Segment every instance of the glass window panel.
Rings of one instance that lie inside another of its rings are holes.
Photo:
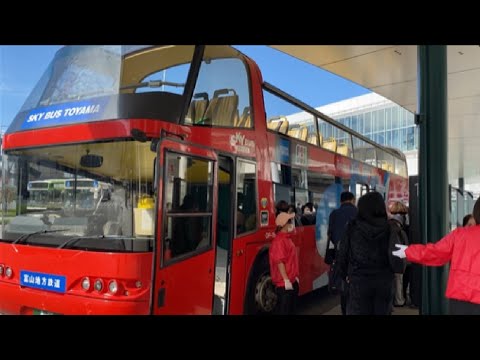
[[[256,164],[252,162],[248,162],[243,160],[238,160],[237,165],[237,179],[236,183],[237,189],[237,219],[239,216],[239,212],[242,214],[241,218],[244,219],[244,224],[237,224],[237,234],[255,230],[257,225],[257,208],[256,185]]]

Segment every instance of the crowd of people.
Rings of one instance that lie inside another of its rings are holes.
[[[449,299],[450,314],[480,314],[480,286],[480,257],[475,256],[480,252],[480,241],[475,240],[480,236],[480,227],[476,226],[480,221],[480,199],[475,203],[473,214],[466,215],[463,219],[463,226],[456,229],[435,243],[415,244],[411,240],[409,225],[409,209],[403,202],[395,201],[386,206],[382,194],[372,191],[360,197],[357,204],[353,193],[345,191],[340,196],[341,206],[330,214],[327,234],[328,238],[327,247],[333,250],[330,281],[340,281],[334,287],[340,294],[342,315],[390,315],[398,307],[408,306],[418,309],[420,300],[420,272],[414,269],[420,266],[441,266],[450,262],[450,272],[445,296]],[[277,295],[276,314],[293,314],[295,310],[299,286],[299,259],[290,235],[295,231],[295,226],[315,224],[315,209],[311,203],[305,204],[301,209],[300,215],[296,207],[281,200],[277,205],[276,222],[276,234],[269,252],[270,268]]]

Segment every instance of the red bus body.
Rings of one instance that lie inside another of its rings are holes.
[[[277,157],[279,139],[288,137],[267,129],[262,77],[256,64],[250,59],[241,55],[247,70],[251,103],[251,115],[254,122],[252,128],[194,126],[147,118],[128,118],[106,119],[7,132],[2,143],[4,152],[41,147],[47,148],[55,145],[76,144],[132,138],[132,129],[140,130],[149,137],[159,139],[156,161],[158,179],[155,198],[155,229],[153,250],[133,252],[93,251],[81,248],[63,248],[8,241],[0,241],[0,264],[3,268],[0,277],[0,312],[10,314],[31,314],[42,311],[57,314],[212,314],[214,305],[216,246],[220,239],[217,230],[220,174],[216,169],[212,178],[213,206],[210,214],[207,210],[205,217],[211,221],[211,245],[194,254],[170,260],[170,251],[162,243],[167,226],[165,181],[170,170],[166,170],[167,153],[191,154],[217,165],[219,156],[232,157],[232,165],[239,156],[256,164],[256,230],[231,236],[231,245],[228,251],[227,293],[224,313],[233,314],[255,313],[253,305],[260,295],[255,292],[268,290],[268,284],[260,280],[260,266],[264,267],[269,244],[274,233],[275,197],[272,181],[271,165]],[[305,148],[308,153],[307,165],[302,169],[341,179],[351,179],[355,167],[366,184],[375,183],[385,187],[386,201],[397,200],[408,202],[408,178],[367,164],[295,138],[290,138],[291,150],[297,146],[297,154]],[[326,285],[328,268],[319,252],[315,225],[297,227],[294,237],[300,260],[300,295]],[[21,270],[42,274],[58,274],[66,279],[64,292],[57,292],[21,285]],[[87,290],[81,287],[85,277],[92,283]],[[113,279],[116,283],[115,292],[109,291]],[[97,279],[102,286],[100,292],[95,288]],[[10,276],[6,275],[6,268],[10,268]]]

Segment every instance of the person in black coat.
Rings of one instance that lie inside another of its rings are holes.
[[[394,275],[390,265],[389,247],[390,227],[383,197],[377,192],[370,192],[361,197],[358,202],[358,211],[357,218],[349,222],[344,237],[340,240],[337,264],[341,277],[350,284],[346,311],[348,315],[390,315],[393,290],[393,283]]]
[[[354,194],[348,191],[343,191],[340,196],[341,206],[330,214],[329,219],[329,223],[327,233],[328,238],[327,247],[329,247],[329,241],[334,245],[335,255],[338,251],[338,244],[344,235],[347,223],[357,216],[357,208],[355,205],[355,198]],[[348,292],[348,285],[344,282],[340,285],[341,299],[341,307],[342,315],[346,315]]]

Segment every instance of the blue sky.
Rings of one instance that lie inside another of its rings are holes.
[[[262,71],[263,79],[267,81],[307,103],[316,107],[348,98],[368,93],[368,90],[337,76],[291,57],[269,47],[256,45],[254,46],[242,45],[235,47],[256,61]],[[60,46],[38,45],[40,46],[0,46],[0,124],[3,130],[7,128],[35,84]]]

